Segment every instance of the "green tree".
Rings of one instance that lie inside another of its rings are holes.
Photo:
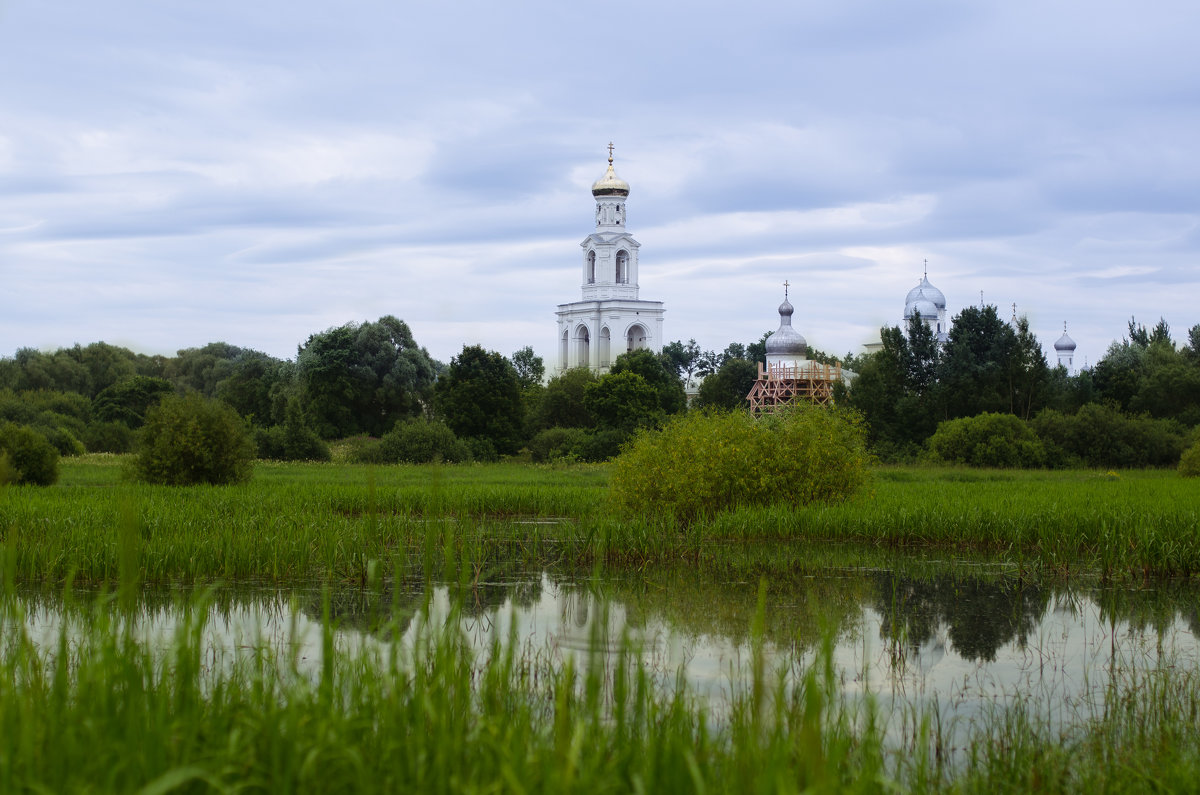
[[[501,455],[515,454],[523,443],[524,412],[519,375],[509,360],[499,353],[485,350],[479,346],[464,346],[462,352],[452,360],[445,374],[438,380],[434,400],[435,412],[457,436],[464,439],[486,440]]]
[[[595,426],[596,420],[584,405],[584,395],[587,385],[598,381],[598,376],[588,367],[571,368],[550,379],[537,404],[532,410],[530,423],[532,430],[537,431],[558,427],[567,428],[591,428]]]
[[[758,364],[743,358],[732,357],[726,359],[718,371],[701,382],[696,403],[696,408],[740,409],[749,407],[747,397],[758,376]]]
[[[595,418],[600,429],[608,429],[630,434],[639,428],[660,425],[666,413],[661,408],[659,391],[638,373],[626,370],[619,372],[610,372],[585,388],[584,405]]]
[[[93,411],[97,419],[102,422],[120,422],[132,429],[141,428],[146,413],[150,407],[156,404],[165,396],[174,392],[171,383],[164,379],[136,375],[132,375],[108,387],[98,394],[93,404]]]
[[[640,375],[658,394],[659,405],[665,415],[669,415],[683,411],[686,407],[686,397],[682,382],[676,373],[672,372],[669,365],[659,356],[647,349],[640,349],[619,355],[610,370],[610,374],[630,372]]]
[[[939,365],[939,390],[944,418],[973,416],[986,412],[1007,412],[1013,404],[1010,389],[1010,362],[1017,344],[1015,331],[999,317],[995,306],[967,307],[954,318]]]
[[[544,360],[535,354],[531,346],[525,346],[513,354],[511,362],[518,375],[519,383],[522,389],[527,389],[541,385],[545,372]]]
[[[686,344],[680,341],[676,341],[669,343],[663,347],[661,355],[666,362],[669,369],[686,384],[690,384],[700,359],[702,352],[696,341],[693,337]]]
[[[245,423],[229,405],[193,392],[182,397],[170,395],[148,410],[141,433],[133,468],[139,480],[153,484],[182,485],[202,483],[219,484],[237,483],[249,479],[255,448]]]
[[[50,485],[57,481],[59,454],[46,438],[32,428],[8,422],[0,422],[0,483]]]
[[[398,420],[421,414],[431,395],[435,374],[435,363],[424,349],[417,346],[406,323],[392,316],[385,316],[377,322],[351,323],[312,335],[299,349],[297,359],[298,380],[316,429],[325,438],[344,437],[363,433],[380,436]]]

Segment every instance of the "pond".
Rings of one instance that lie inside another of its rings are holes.
[[[423,623],[454,621],[482,655],[494,640],[514,637],[523,650],[549,660],[612,665],[625,643],[636,650],[644,667],[666,688],[680,675],[719,722],[729,693],[751,682],[756,617],[761,626],[761,654],[768,670],[783,672],[785,687],[814,660],[824,638],[832,641],[832,660],[842,693],[850,699],[868,697],[895,720],[932,708],[946,725],[968,721],[993,708],[1023,701],[1053,722],[1100,705],[1126,678],[1166,668],[1200,668],[1200,588],[1185,582],[1140,586],[1049,582],[1028,578],[1005,566],[899,559],[895,568],[844,568],[762,584],[754,582],[727,581],[681,567],[668,572],[594,576],[551,570],[524,571],[517,567],[478,571],[468,581],[446,584],[415,577],[369,587],[283,588],[245,583],[213,589],[206,601],[206,659],[213,665],[227,665],[248,654],[287,653],[302,671],[318,672],[322,653],[322,620],[328,613],[338,645],[350,650],[409,643]],[[34,643],[52,649],[69,615],[96,609],[90,597],[21,593],[18,614]],[[145,590],[131,613],[137,631],[149,642],[166,648],[192,595],[185,589]]]

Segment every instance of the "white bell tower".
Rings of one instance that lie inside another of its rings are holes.
[[[610,142],[607,172],[591,186],[595,204],[595,230],[582,241],[581,284],[582,300],[558,305],[558,371],[583,366],[604,373],[620,353],[645,348],[659,353],[662,346],[663,303],[639,300],[638,257],[640,245],[626,229],[626,214],[629,185],[615,174]]]

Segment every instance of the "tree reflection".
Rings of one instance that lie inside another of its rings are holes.
[[[989,662],[995,660],[998,648],[1016,638],[1022,647],[1043,618],[1049,603],[1049,591],[1043,587],[1021,580],[1009,579],[987,580],[980,578],[957,576],[917,578],[886,572],[873,574],[875,593],[874,607],[882,617],[880,633],[884,639],[915,649],[932,640],[943,625],[957,654],[966,659]]]

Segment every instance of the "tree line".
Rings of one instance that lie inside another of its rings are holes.
[[[764,357],[769,332],[749,343],[732,342],[721,353],[701,350],[694,340],[669,342],[658,355],[645,349],[622,354],[605,375],[578,368],[545,378],[544,362],[527,346],[509,356],[468,345],[447,364],[433,359],[402,320],[387,315],[374,322],[349,323],[310,335],[290,361],[222,342],[181,350],[173,357],[149,356],[103,342],[46,352],[25,348],[0,361],[0,423],[34,430],[61,454],[130,451],[148,411],[167,395],[195,394],[227,405],[251,431],[256,453],[262,458],[328,460],[330,441],[340,440],[352,461],[492,460],[526,451],[534,461],[610,459],[640,428],[657,427],[689,406],[684,387],[699,382],[692,407],[731,410],[743,408]],[[842,359],[857,378],[837,391],[837,401],[858,410],[866,420],[872,452],[882,460],[910,460],[924,455],[952,459],[958,447],[985,448],[999,435],[1032,432],[1040,453],[1014,437],[1010,450],[992,453],[992,463],[1010,460],[1018,448],[1028,465],[1172,465],[1200,425],[1200,324],[1178,346],[1164,320],[1150,330],[1135,321],[1095,366],[1073,375],[1050,365],[1024,318],[1010,325],[991,306],[965,308],[954,318],[947,341],[940,345],[924,322],[881,329],[881,350]],[[953,421],[998,415],[1017,419],[968,427]],[[809,358],[832,363],[835,357],[810,349]]]

